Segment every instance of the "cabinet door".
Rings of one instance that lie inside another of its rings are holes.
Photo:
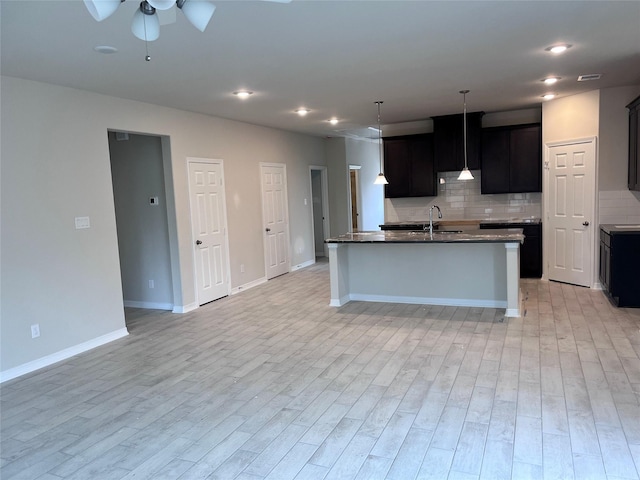
[[[482,139],[481,172],[481,194],[509,193],[509,163],[510,134],[508,129],[487,129],[483,131]]]
[[[405,197],[410,195],[411,181],[410,169],[411,163],[409,145],[405,139],[384,139],[384,172],[389,184],[385,186],[385,198]]]
[[[411,187],[410,196],[433,196],[437,195],[436,173],[435,170],[433,148],[433,138],[432,134],[416,136],[410,143],[411,171]]]
[[[437,172],[448,171],[460,171],[464,166],[464,122],[462,114],[433,117],[434,125],[434,150]],[[481,122],[483,112],[474,112],[467,114],[467,161],[469,169],[475,170],[480,168]]]
[[[541,192],[542,167],[541,154],[541,130],[540,126],[530,126],[523,128],[515,128],[511,130],[510,137],[510,154],[509,187],[511,193],[530,192]]]

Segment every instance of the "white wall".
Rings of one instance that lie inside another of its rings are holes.
[[[171,161],[165,177],[172,180],[173,192],[168,192],[169,228],[176,227],[170,238],[174,281],[174,303],[187,308],[195,305],[195,291],[186,162],[187,157],[219,158],[224,160],[228,212],[232,287],[265,278],[259,168],[259,162],[285,163],[287,167],[292,258],[292,266],[313,260],[313,240],[310,216],[311,202],[304,206],[304,198],[310,199],[309,165],[325,165],[324,139],[282,131],[20,79],[1,77],[2,230],[1,315],[1,367],[3,372],[125,328],[123,310],[107,133],[109,129],[167,136]],[[76,230],[73,225],[75,216],[90,216],[91,229]],[[42,336],[32,340],[29,326],[39,322]],[[240,263],[245,264],[245,273],[240,273]]]
[[[600,93],[600,117],[599,182],[599,223],[603,224],[620,223],[635,224],[640,223],[640,192],[629,191],[627,186],[628,166],[628,133],[629,115],[626,106],[640,94],[640,85],[604,89]]]
[[[349,165],[357,165],[361,167],[359,171],[359,191],[361,203],[360,218],[360,230],[367,231],[380,230],[379,225],[384,223],[384,186],[373,184],[379,172],[380,164],[380,157],[379,144],[377,140],[373,141],[366,139],[359,140],[349,138],[345,139],[346,149],[346,160]]]

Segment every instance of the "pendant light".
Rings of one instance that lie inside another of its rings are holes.
[[[376,178],[373,184],[383,185],[387,185],[388,182],[383,172],[383,156],[382,135],[381,124],[380,109],[380,105],[384,102],[382,101],[373,102],[377,105],[378,134],[379,134],[378,142],[379,140],[379,152],[380,172]]]
[[[464,157],[464,167],[458,176],[458,180],[473,180],[474,178],[469,169],[467,163],[467,130],[466,107],[466,94],[469,93],[469,90],[462,90],[458,92],[463,95],[463,135]]]

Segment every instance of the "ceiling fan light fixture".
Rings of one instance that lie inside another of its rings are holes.
[[[140,8],[135,13],[132,21],[131,30],[134,35],[141,40],[146,41],[156,41],[159,37],[160,27],[159,20],[154,7],[153,7],[145,1],[140,3]]]
[[[175,3],[175,1],[173,0],[147,0],[149,4],[158,10],[167,10],[172,7]]]
[[[84,3],[87,9],[94,19],[99,22],[109,17],[116,11],[120,4],[123,0],[84,0]]]
[[[204,32],[215,11],[216,7],[212,3],[204,1],[182,0],[178,0],[176,3],[177,7],[182,10],[185,16],[192,25],[200,31]]]

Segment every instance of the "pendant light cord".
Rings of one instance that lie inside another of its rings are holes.
[[[464,167],[468,169],[467,160],[467,122],[466,118],[467,114],[466,99],[466,94],[470,91],[466,90],[459,91],[463,94],[463,131],[464,153]]]
[[[380,173],[383,173],[382,162],[383,155],[382,142],[381,122],[380,109],[380,105],[384,102],[380,101],[375,102],[377,105],[377,118],[378,122],[379,142],[379,153],[380,169]]]

